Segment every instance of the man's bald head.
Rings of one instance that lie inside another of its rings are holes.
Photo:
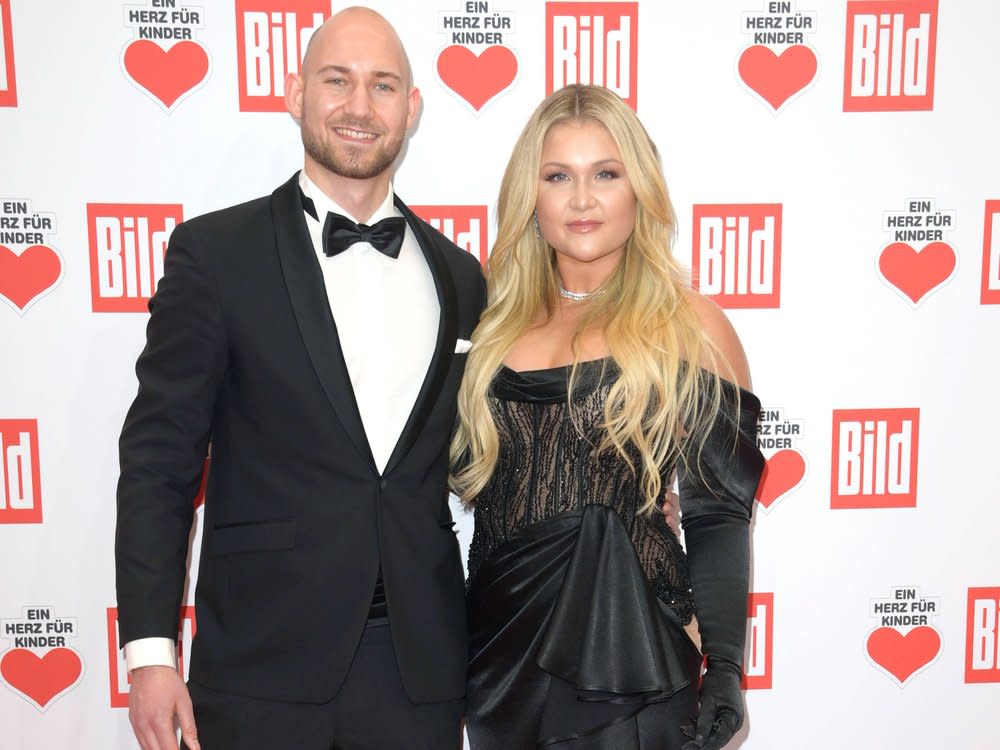
[[[346,38],[356,39],[360,37],[380,46],[385,52],[398,57],[399,71],[405,84],[410,89],[413,85],[412,67],[402,42],[394,28],[384,17],[372,9],[360,6],[354,6],[342,10],[333,15],[314,32],[307,45],[302,64],[302,72],[305,77],[322,63],[322,58],[331,53],[335,55],[339,42]]]

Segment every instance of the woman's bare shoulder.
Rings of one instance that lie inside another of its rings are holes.
[[[751,391],[751,383],[748,363],[742,344],[734,327],[722,309],[712,300],[690,289],[686,293],[688,303],[696,314],[708,339],[713,343],[723,361],[714,363],[707,358],[698,365],[714,371],[724,378],[733,379],[736,384]]]

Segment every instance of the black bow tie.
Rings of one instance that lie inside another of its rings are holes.
[[[334,256],[344,251],[354,244],[360,242],[369,243],[380,252],[393,259],[398,257],[405,232],[406,220],[402,217],[391,217],[383,219],[372,226],[357,224],[347,217],[333,212],[328,212],[323,229],[323,250],[325,255]],[[303,208],[309,215],[318,220],[317,212],[313,200],[300,191]]]
[[[405,219],[401,217],[391,217],[383,219],[372,226],[357,224],[350,219],[337,213],[329,212],[323,229],[324,245],[324,253],[328,256],[334,256],[347,249],[352,245],[359,242],[369,243],[380,252],[393,259],[398,257],[402,243],[406,224]]]

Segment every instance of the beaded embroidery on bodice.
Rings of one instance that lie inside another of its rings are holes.
[[[469,553],[469,580],[473,580],[481,563],[520,531],[537,522],[596,503],[610,507],[623,522],[645,574],[658,598],[676,614],[682,624],[690,621],[694,611],[683,549],[659,510],[640,514],[644,499],[638,476],[615,448],[598,451],[605,400],[618,372],[611,358],[579,363],[574,383],[572,410],[566,399],[570,366],[521,373],[502,366],[495,379],[489,399],[499,433],[500,445],[498,461],[491,479],[475,500],[475,530]],[[666,471],[663,477],[665,484],[673,471]],[[637,453],[630,456],[638,467]]]

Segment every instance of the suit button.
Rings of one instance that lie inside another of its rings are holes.
[[[383,491],[387,489],[387,480],[383,479],[381,480],[380,480],[378,485],[380,490],[384,490]]]

